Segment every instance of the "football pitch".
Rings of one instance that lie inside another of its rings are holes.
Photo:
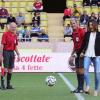
[[[71,94],[73,93],[69,92],[77,86],[76,75],[75,73],[59,73],[61,74],[55,73],[13,73],[12,81],[11,81],[13,85],[14,89],[12,90],[0,90],[0,100],[100,100],[100,92],[99,95],[96,97],[95,97],[91,94],[92,95],[83,94],[85,93],[79,94]],[[46,77],[50,75],[52,75],[56,77],[57,81],[55,86],[51,87],[47,86],[45,82]],[[91,88],[93,91],[94,85],[94,77],[93,73],[90,74],[91,78]]]

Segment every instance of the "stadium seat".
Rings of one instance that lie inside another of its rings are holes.
[[[11,7],[11,2],[5,2],[4,5],[6,7]]]
[[[73,1],[78,1],[83,2],[83,0],[75,0]]]
[[[27,2],[32,1],[32,2],[36,0],[23,0],[25,1],[29,1]]]
[[[2,7],[2,2],[0,0],[0,7]]]
[[[0,18],[0,22],[3,23],[7,23],[7,19],[5,18]]]
[[[11,13],[13,14],[17,14],[18,12],[18,8],[11,8]]]
[[[11,11],[11,7],[7,7],[6,10],[7,8],[9,14]]]
[[[91,15],[91,7],[89,6],[86,7],[85,5],[84,10],[88,12],[86,13],[89,15]]]
[[[82,6],[82,2],[81,1],[77,1],[74,3],[78,6],[76,7],[81,7]]]
[[[42,27],[39,29],[44,29],[47,34],[48,32],[48,31],[47,27]]]
[[[12,2],[11,5],[11,7],[19,7],[19,2],[15,1],[17,2]]]
[[[28,2],[23,1],[25,2],[19,2],[19,7],[26,7],[26,3]]]
[[[82,8],[84,7],[79,7],[79,10],[82,15],[84,9]]]
[[[98,14],[99,10],[98,7],[94,6],[92,6],[92,8],[91,12],[95,12],[93,13]]]
[[[32,42],[37,42],[37,37],[32,37],[31,41],[32,39]]]
[[[23,26],[19,26],[21,27],[17,27],[18,32],[19,30],[23,30]]]
[[[32,11],[33,9],[33,2],[27,2],[26,5],[26,10],[28,11]]]
[[[30,13],[26,13],[28,14],[25,14],[25,23],[28,24],[32,23],[32,15]]]
[[[67,24],[70,24],[70,19],[66,19],[64,23],[64,26],[67,26]]]
[[[41,20],[47,20],[47,14],[43,12],[41,12],[40,15]]]
[[[0,28],[0,41],[2,37],[2,34],[4,31],[5,30]]]
[[[48,26],[48,25],[47,21],[41,21],[41,22],[40,26],[43,27],[44,25],[44,27]]]
[[[27,6],[33,7],[33,2],[27,2],[26,5]]]
[[[31,30],[32,26],[29,26],[28,24],[27,29],[30,30]]]
[[[66,0],[66,5],[69,7],[73,7],[74,2],[72,1],[74,0],[68,0],[67,2]]]
[[[26,13],[26,9],[24,8],[19,8],[19,11],[23,13]]]

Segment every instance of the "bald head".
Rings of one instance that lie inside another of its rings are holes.
[[[8,30],[12,32],[13,33],[17,32],[16,31],[17,26],[16,23],[13,22],[9,24]]]

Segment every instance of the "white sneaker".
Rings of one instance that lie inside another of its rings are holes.
[[[90,89],[90,87],[88,86],[86,86],[85,91],[89,91]]]
[[[98,92],[96,91],[94,91],[94,96],[98,96]]]
[[[90,88],[91,87],[87,86],[86,87],[84,90],[84,91],[86,94],[90,94]]]

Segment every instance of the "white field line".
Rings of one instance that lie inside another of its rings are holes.
[[[75,88],[70,82],[62,73],[58,73],[58,74],[62,79],[65,83],[66,85],[67,86],[68,86],[71,91],[75,89]],[[85,100],[85,99],[82,95],[78,93],[74,93],[75,97],[76,95],[77,100]]]

